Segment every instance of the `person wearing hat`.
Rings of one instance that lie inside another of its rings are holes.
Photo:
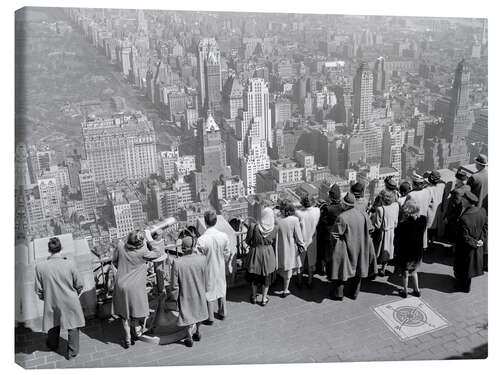
[[[195,242],[193,236],[184,236],[181,241],[183,256],[173,259],[169,292],[169,300],[177,301],[179,315],[176,324],[180,327],[185,327],[186,331],[186,337],[184,342],[187,347],[193,347],[193,341],[201,341],[200,326],[201,322],[207,320],[209,314],[206,299],[207,263],[205,255],[194,252]]]
[[[43,303],[42,330],[47,333],[46,345],[51,350],[56,351],[58,347],[60,338],[60,329],[68,330],[67,359],[69,360],[77,356],[79,351],[79,328],[85,327],[85,319],[79,297],[83,290],[83,285],[81,277],[74,262],[61,254],[62,247],[59,238],[53,236],[48,243],[49,257],[44,261],[37,264],[35,270],[35,292]]]
[[[367,198],[364,195],[365,185],[359,182],[357,182],[351,186],[350,190],[351,192],[354,196],[356,200],[355,203],[355,208],[359,209],[361,211],[366,213],[368,211],[368,207],[369,203]]]
[[[439,215],[438,211],[441,210],[446,184],[441,180],[441,176],[438,170],[434,170],[430,172],[427,178],[429,185],[425,188],[430,191],[431,197],[431,206],[429,211],[428,220],[428,236],[431,243],[436,239]]]
[[[413,199],[419,207],[419,213],[427,218],[427,227],[429,226],[429,219],[430,213],[432,206],[432,195],[430,190],[426,189],[426,182],[424,178],[413,171],[412,178],[413,189],[407,196],[406,200]],[[424,251],[428,248],[427,229],[426,229],[424,233],[423,246]]]
[[[399,197],[398,185],[397,185],[396,181],[393,176],[389,176],[384,179],[384,187],[376,197],[369,211],[370,214],[374,214],[378,208],[383,205],[382,200],[380,193],[383,191],[390,195],[393,201],[398,201]]]
[[[454,245],[456,243],[458,220],[460,215],[462,211],[462,198],[465,192],[470,191],[470,186],[466,184],[468,177],[465,171],[459,169],[455,175],[456,180],[455,184],[455,188],[451,191],[448,200],[445,216],[445,227],[446,239]]]
[[[125,349],[134,344],[141,332],[140,322],[144,322],[149,314],[149,306],[146,287],[147,277],[147,262],[157,258],[162,255],[160,248],[153,244],[154,251],[148,250],[148,244],[142,231],[136,230],[130,232],[125,243],[121,239],[116,249],[113,254],[113,262],[117,267],[115,286],[113,293],[112,310],[114,315],[118,315],[121,319],[124,333],[123,344]]]
[[[350,289],[346,294],[349,298],[356,299],[359,293],[362,278],[370,277],[376,274],[377,270],[375,251],[369,231],[371,224],[367,214],[355,209],[355,198],[353,194],[349,192],[343,197],[342,204],[344,210],[338,217],[335,223],[332,231],[335,238],[335,244],[328,257],[331,261],[331,270],[327,276],[332,282],[332,290],[330,295],[333,300],[342,300],[344,296],[344,285]]]
[[[341,191],[338,185],[335,184],[330,187],[329,194],[330,204],[321,206],[320,211],[320,217],[317,229],[317,234],[318,238],[317,245],[317,250],[316,269],[318,274],[323,275],[327,272],[327,268],[329,268],[329,264],[327,263],[325,258],[327,250],[334,245],[332,242],[331,231],[336,220],[339,214],[343,211],[341,203]]]
[[[394,195],[386,190],[382,190],[380,193],[381,206],[377,207],[371,217],[374,229],[375,229],[372,235],[378,262],[381,267],[379,270],[378,275],[382,277],[385,276],[386,268],[388,262],[393,259],[394,251],[394,231],[398,223],[399,213],[399,206],[398,202],[394,200]]]
[[[454,258],[454,272],[456,280],[456,285],[458,290],[466,293],[470,292],[471,284],[471,278],[479,276],[483,274],[483,245],[487,238],[487,218],[485,210],[477,206],[479,200],[472,192],[466,191],[462,198],[462,212],[458,220],[458,227],[457,240]]]
[[[475,161],[475,165],[478,171],[469,178],[468,183],[471,187],[471,192],[478,197],[478,206],[481,207],[483,200],[488,194],[488,173],[487,164],[488,166],[487,155],[479,154]]]

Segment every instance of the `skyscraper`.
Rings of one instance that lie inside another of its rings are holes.
[[[373,93],[373,75],[367,63],[363,61],[360,65],[354,78],[353,87],[353,112],[355,121],[363,122],[368,120],[372,111]]]
[[[57,184],[56,178],[48,178],[46,179],[39,179],[38,183],[42,212],[44,218],[53,218],[57,217],[61,215],[60,194]]]
[[[386,85],[386,73],[384,65],[384,58],[382,57],[378,57],[375,63],[373,75],[373,87],[374,93],[382,93],[385,91]]]
[[[453,83],[450,106],[445,119],[446,135],[448,142],[452,143],[465,138],[472,126],[472,115],[469,104],[470,76],[470,72],[469,67],[465,60],[461,60],[457,66]]]
[[[226,163],[226,154],[225,145],[222,140],[220,128],[213,117],[210,109],[205,120],[199,122],[197,131],[198,141],[198,147],[196,161],[197,169],[199,172],[196,181],[196,192],[198,195],[203,188],[209,194],[212,190],[214,182],[220,179],[220,176],[231,176],[231,168]]]
[[[271,117],[271,113],[269,105],[269,92],[267,83],[261,78],[250,78],[244,94],[244,107],[254,118],[259,117],[261,118],[261,129],[260,133],[261,137],[265,139],[269,147],[272,147],[273,137],[272,138]]]
[[[148,177],[152,174],[157,172],[156,141],[156,136],[150,121],[139,112],[131,115],[116,115],[110,118],[94,119],[82,123],[82,129],[84,148],[90,168],[94,174],[96,183],[103,182],[109,183],[129,179],[134,180]]]
[[[215,38],[203,38],[198,45],[198,56],[197,54],[198,70],[199,91],[200,99],[200,113],[203,117],[209,108],[214,112],[220,110],[221,100],[221,91],[222,87],[220,57],[220,51],[217,45]]]
[[[243,108],[243,87],[240,82],[238,78],[234,76],[229,77],[224,85],[223,90],[222,105],[224,117],[228,119],[235,119],[238,115],[238,110]]]
[[[267,147],[265,139],[261,138],[248,137],[248,151],[245,157],[242,158],[241,163],[241,173],[243,181],[247,189],[247,194],[254,194],[256,191],[256,174],[260,171],[268,169],[270,166],[270,159],[267,152]]]
[[[84,206],[87,213],[92,213],[96,206],[97,200],[97,193],[95,181],[94,176],[91,170],[87,168],[83,168],[79,174],[79,179],[80,189]]]

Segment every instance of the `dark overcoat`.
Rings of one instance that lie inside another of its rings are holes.
[[[471,192],[479,198],[478,207],[482,206],[483,199],[488,195],[488,170],[489,169],[485,168],[475,173],[469,178],[468,183],[471,187]]]
[[[454,263],[454,272],[456,278],[472,278],[483,274],[483,246],[478,247],[476,243],[480,240],[487,242],[487,217],[484,209],[473,206],[465,210],[460,217],[458,221],[458,233]]]
[[[328,275],[331,280],[340,280],[345,281],[355,276],[364,278],[375,274],[377,270],[375,249],[370,234],[371,222],[367,215],[355,208],[351,208],[341,213],[338,217],[334,226],[332,235],[336,240],[334,245],[328,258],[331,259],[331,268]]]

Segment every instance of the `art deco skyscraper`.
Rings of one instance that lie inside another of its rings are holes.
[[[206,119],[202,122],[200,121],[197,131],[198,141],[198,153],[196,159],[196,165],[197,169],[200,173],[197,174],[196,191],[198,195],[203,188],[209,193],[212,191],[213,183],[221,178],[221,176],[231,176],[231,169],[226,162],[226,152],[225,145],[222,140],[220,128],[213,117],[209,109]]]
[[[472,114],[470,110],[469,100],[470,70],[468,64],[462,59],[458,64],[455,73],[452,90],[450,107],[445,120],[446,128],[446,137],[449,142],[457,142],[457,141],[465,138],[472,126]]]
[[[353,112],[355,121],[363,122],[369,120],[372,111],[373,93],[373,75],[367,63],[363,61],[360,65],[354,78],[353,87]]]
[[[220,57],[220,51],[214,38],[203,38],[198,45],[198,53],[197,57],[198,67],[198,71],[200,110],[202,116],[204,116],[209,108],[213,112],[221,110],[221,93],[222,87]]]
[[[271,123],[271,113],[269,105],[269,93],[268,86],[264,79],[260,78],[250,78],[244,94],[244,107],[254,118],[258,117],[262,119],[260,121],[261,127],[260,136],[266,140],[268,146],[271,147],[273,141]]]

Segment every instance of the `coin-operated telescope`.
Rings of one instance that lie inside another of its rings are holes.
[[[152,225],[147,228],[150,232],[152,234],[157,231],[160,230],[162,230],[170,226],[174,225],[177,221],[175,218],[176,217],[169,217],[160,222]]]

